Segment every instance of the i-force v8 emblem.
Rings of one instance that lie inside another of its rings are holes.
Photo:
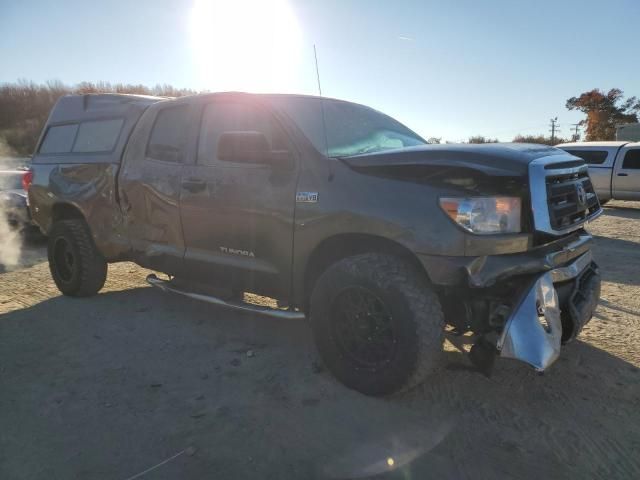
[[[297,192],[296,197],[296,203],[317,203],[318,201],[318,192]]]

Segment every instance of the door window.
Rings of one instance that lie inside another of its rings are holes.
[[[640,149],[635,149],[627,151],[623,160],[622,169],[640,169]]]
[[[158,113],[152,130],[146,152],[146,156],[153,159],[169,162],[178,163],[182,163],[184,159],[186,149],[188,128],[188,119],[189,109],[186,104],[181,106],[165,108]]]
[[[219,102],[207,104],[204,110],[202,118],[198,149],[198,165],[213,165],[218,162],[217,155],[218,140],[223,133],[235,131],[251,131],[263,133],[267,139],[272,150],[287,150],[286,142],[284,133],[271,114],[264,110],[244,103],[236,102]]]

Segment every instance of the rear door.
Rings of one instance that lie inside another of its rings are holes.
[[[194,165],[185,167],[181,193],[181,211],[186,245],[185,266],[190,275],[209,282],[221,283],[227,287],[282,297],[289,295],[293,244],[293,224],[298,163],[292,145],[279,122],[267,107],[250,98],[221,98],[202,105],[197,153]],[[219,159],[217,155],[218,140],[224,132],[259,132],[265,135],[272,150],[291,151],[292,161],[288,167],[246,162],[238,163]]]
[[[172,274],[180,274],[183,269],[183,258],[185,249],[179,207],[183,164],[188,155],[188,144],[191,119],[191,105],[170,103],[149,110],[141,120],[131,139],[124,160],[119,182],[120,199],[131,245],[136,254],[138,263],[149,268]]]
[[[629,144],[620,149],[617,157],[613,175],[613,197],[618,199],[627,200],[640,200],[640,144]]]

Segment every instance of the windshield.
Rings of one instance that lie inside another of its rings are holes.
[[[371,108],[343,101],[306,97],[288,97],[282,96],[269,99],[275,106],[285,112],[298,126],[319,151],[325,153],[330,157],[343,157],[427,144],[427,142],[418,135],[394,119]],[[326,138],[325,140],[323,122],[326,126]]]

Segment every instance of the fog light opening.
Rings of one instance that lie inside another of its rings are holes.
[[[542,327],[547,333],[551,333],[551,327],[545,315],[545,309],[543,305],[539,302],[536,302],[536,307],[538,316],[538,320]]]

